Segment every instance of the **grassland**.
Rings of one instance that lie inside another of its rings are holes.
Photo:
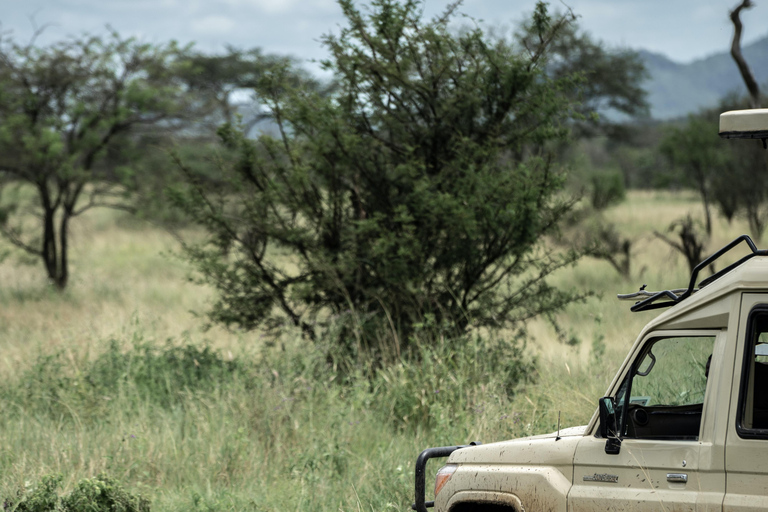
[[[509,375],[487,375],[496,353],[482,336],[471,336],[461,345],[424,352],[424,365],[401,364],[368,379],[353,374],[340,384],[338,374],[327,364],[322,347],[309,346],[289,331],[277,342],[255,333],[234,333],[215,328],[204,330],[203,312],[213,292],[187,281],[189,270],[174,254],[177,242],[167,232],[108,211],[93,212],[73,226],[72,285],[61,295],[47,285],[40,267],[21,264],[17,255],[0,264],[0,405],[0,496],[8,496],[50,474],[63,474],[65,489],[83,478],[105,472],[152,500],[152,510],[405,510],[411,500],[413,460],[423,447],[479,440],[485,442],[555,430],[559,411],[563,426],[586,423],[634,338],[654,313],[633,314],[613,297],[647,283],[650,290],[686,285],[688,272],[683,259],[651,234],[688,213],[701,216],[701,206],[693,193],[636,192],[606,213],[633,242],[633,277],[627,282],[603,261],[587,259],[555,277],[557,286],[594,290],[599,295],[571,307],[556,320],[574,343],[560,343],[548,322],[532,322],[524,346],[525,360],[509,371],[530,371],[524,362],[536,359],[538,371],[510,390]],[[712,250],[746,230],[745,223],[716,221]]]

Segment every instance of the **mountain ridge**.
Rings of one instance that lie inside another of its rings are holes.
[[[715,107],[722,98],[733,91],[741,95],[747,94],[741,75],[728,50],[684,64],[675,62],[662,54],[640,49],[636,51],[646,67],[650,77],[645,83],[652,117],[661,120],[683,116],[703,108]],[[743,47],[742,52],[757,80],[765,93],[768,85],[768,33],[761,38]]]

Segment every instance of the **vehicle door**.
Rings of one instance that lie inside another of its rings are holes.
[[[768,294],[744,293],[742,297],[738,341],[736,345],[736,360],[731,398],[732,405],[729,416],[725,449],[726,491],[723,509],[729,512],[768,510]]]
[[[714,384],[707,377],[720,375],[719,366],[723,358],[717,355],[725,349],[726,330],[700,330],[695,331],[660,331],[649,334],[639,346],[625,370],[613,397],[617,430],[621,431],[618,453],[606,453],[606,439],[599,437],[599,426],[579,443],[575,453],[573,486],[569,494],[569,510],[577,511],[596,510],[665,510],[686,511],[721,510],[723,497],[724,479],[722,449],[718,454],[712,444],[713,421],[707,412],[711,407]]]

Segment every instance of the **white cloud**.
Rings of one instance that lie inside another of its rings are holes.
[[[319,58],[326,54],[317,42],[321,35],[338,29],[344,21],[335,0],[27,0],[23,1],[3,0],[2,30],[11,30],[22,42],[31,36],[32,30],[28,17],[34,13],[37,24],[56,23],[38,42],[44,44],[83,32],[103,33],[105,25],[110,24],[123,35],[140,35],[147,41],[161,43],[173,39],[183,42],[196,41],[199,49],[218,52],[227,44],[243,47],[260,47],[266,52],[289,53],[304,58]],[[595,37],[613,46],[620,45],[662,52],[679,61],[688,61],[718,51],[727,51],[732,28],[726,15],[736,0],[561,0],[581,16],[579,23]],[[485,21],[484,27],[512,27],[533,10],[536,0],[465,0],[458,11]],[[745,44],[765,35],[768,24],[768,8],[762,2],[744,13]],[[442,11],[449,0],[425,0],[425,16],[430,17]],[[549,0],[553,10],[564,8],[560,0]],[[358,5],[370,4],[370,0],[358,0]],[[467,21],[459,18],[459,24]]]
[[[236,21],[224,15],[209,15],[204,17],[195,19],[190,23],[190,27],[193,32],[197,34],[221,36],[231,32],[236,25]]]
[[[219,0],[221,3],[233,8],[247,10],[255,10],[267,14],[276,15],[285,14],[300,15],[320,11],[325,12],[338,10],[338,6],[334,0]]]

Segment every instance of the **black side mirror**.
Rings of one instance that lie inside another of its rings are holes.
[[[605,452],[609,454],[618,454],[620,450],[621,442],[619,434],[618,423],[615,410],[615,404],[612,397],[604,397],[599,400],[600,430],[600,436],[606,440]]]

